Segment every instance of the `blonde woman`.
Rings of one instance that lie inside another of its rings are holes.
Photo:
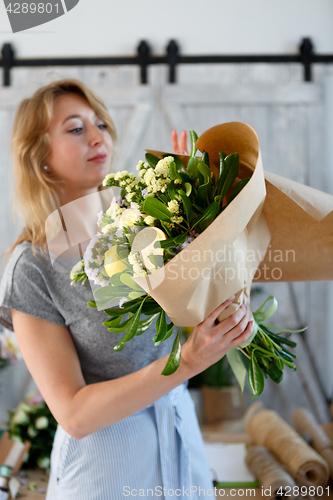
[[[0,289],[1,323],[14,331],[27,366],[58,424],[51,457],[51,471],[46,500],[118,500],[126,496],[139,496],[170,498],[176,496],[199,498],[199,492],[213,487],[192,402],[186,388],[186,381],[218,360],[231,348],[243,342],[251,335],[253,327],[248,311],[243,307],[222,323],[216,324],[217,317],[231,302],[232,298],[222,304],[204,321],[196,327],[183,347],[180,368],[168,378],[160,375],[170,351],[172,339],[155,348],[149,332],[138,337],[121,352],[113,352],[114,341],[102,324],[105,312],[86,307],[93,294],[89,285],[70,287],[69,270],[77,258],[64,260],[63,266],[53,267],[46,251],[45,219],[58,207],[97,191],[109,169],[116,133],[114,125],[103,102],[79,81],[62,80],[41,88],[29,99],[24,100],[18,108],[13,131],[13,149],[16,184],[16,205],[25,219],[24,229],[10,250],[10,257],[5,270]]]

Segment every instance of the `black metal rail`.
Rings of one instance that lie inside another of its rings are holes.
[[[195,56],[184,56],[180,54],[179,47],[175,40],[171,40],[167,46],[165,56],[152,56],[150,48],[146,41],[141,41],[137,48],[137,55],[130,57],[105,57],[63,58],[56,58],[50,59],[46,58],[34,59],[16,59],[14,50],[11,44],[7,43],[3,45],[1,52],[0,67],[3,67],[3,86],[10,86],[10,78],[11,70],[16,67],[68,66],[107,65],[138,65],[140,68],[140,80],[142,84],[148,83],[147,74],[147,67],[154,64],[167,64],[169,67],[169,83],[176,83],[176,73],[177,65],[182,64],[205,63],[299,63],[303,65],[304,69],[304,81],[311,81],[312,77],[312,65],[315,63],[333,63],[333,55],[319,55],[315,54],[312,42],[310,38],[303,38],[299,48],[299,53],[295,55],[217,55]]]

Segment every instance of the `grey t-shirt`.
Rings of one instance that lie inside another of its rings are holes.
[[[83,286],[78,282],[75,287],[70,285],[69,272],[78,259],[63,259],[54,267],[48,257],[43,256],[38,250],[38,259],[33,255],[30,243],[24,242],[15,248],[5,269],[0,288],[0,322],[5,328],[13,330],[10,308],[20,311],[24,313],[68,328],[74,342],[79,358],[83,375],[87,384],[118,378],[139,370],[157,359],[170,353],[174,336],[163,342],[158,346],[154,345],[152,338],[156,332],[155,328],[151,326],[146,332],[126,343],[122,351],[116,352],[112,349],[121,339],[125,332],[117,334],[110,333],[102,323],[109,318],[104,311],[99,311],[88,306],[87,302],[93,299],[92,289],[87,281]]]

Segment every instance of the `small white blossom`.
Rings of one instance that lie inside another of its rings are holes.
[[[36,429],[42,430],[40,429],[46,429],[48,427],[49,423],[48,417],[42,416],[35,421],[35,425]]]

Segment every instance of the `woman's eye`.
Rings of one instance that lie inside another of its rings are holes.
[[[80,127],[75,128],[68,131],[71,133],[77,133],[83,130],[82,129],[81,127]]]
[[[105,124],[101,124],[97,126],[99,127],[97,128],[100,128],[102,130],[103,129],[107,129],[107,125]]]

